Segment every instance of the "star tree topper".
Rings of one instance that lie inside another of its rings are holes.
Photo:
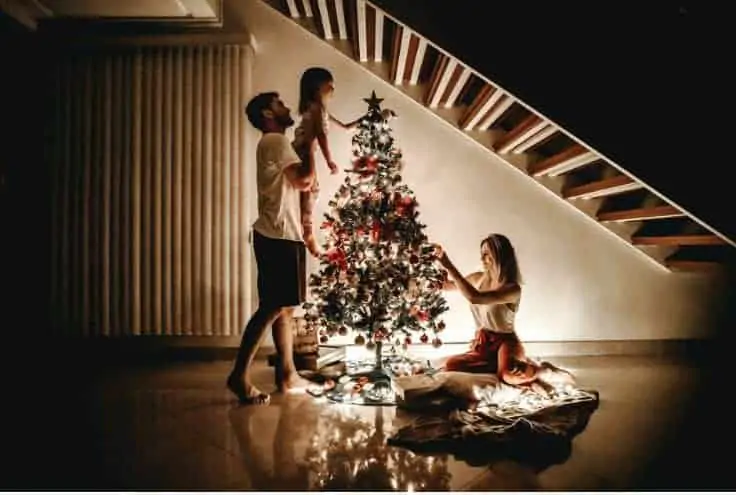
[[[366,98],[362,99],[369,105],[369,112],[373,110],[380,113],[381,109],[380,104],[385,99],[377,97],[375,91],[372,91],[370,98]]]

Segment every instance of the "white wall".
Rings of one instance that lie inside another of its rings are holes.
[[[668,274],[562,201],[545,191],[531,179],[486,152],[418,104],[258,0],[245,0],[240,4],[241,14],[258,42],[253,77],[253,92],[278,90],[295,113],[298,100],[298,78],[306,67],[317,65],[329,68],[336,77],[336,94],[331,111],[344,121],[357,117],[367,110],[363,100],[373,89],[401,118],[393,123],[397,143],[405,155],[405,180],[414,190],[420,205],[420,220],[427,224],[429,237],[443,244],[461,271],[468,272],[479,266],[479,241],[490,232],[504,232],[515,245],[525,282],[517,329],[523,341],[657,339],[699,338],[708,336],[709,303],[719,292],[713,281],[698,275]],[[469,340],[475,330],[465,302],[453,294],[445,341]],[[317,208],[320,218],[326,204],[344,176],[329,176],[323,162],[317,163],[323,192]],[[332,151],[337,163],[350,163],[350,136],[337,128],[331,134]]]

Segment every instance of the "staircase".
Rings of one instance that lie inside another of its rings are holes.
[[[665,269],[673,271],[702,272],[720,272],[736,259],[736,242],[721,234],[602,155],[443,49],[366,0],[262,0],[267,4],[376,74],[421,104],[506,163],[520,170],[574,208]]]

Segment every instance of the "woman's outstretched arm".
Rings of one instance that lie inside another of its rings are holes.
[[[442,290],[447,291],[454,291],[459,290],[458,284],[452,279],[449,278],[444,281],[443,285]],[[473,272],[464,277],[471,285],[476,284],[479,278],[482,274],[479,272]]]
[[[510,284],[499,289],[495,290],[480,291],[468,280],[463,276],[451,261],[444,250],[442,250],[438,257],[439,262],[446,268],[457,288],[471,304],[498,304],[518,302],[520,294],[520,287],[516,284]]]

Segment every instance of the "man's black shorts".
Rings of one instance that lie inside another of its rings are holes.
[[[306,292],[306,251],[304,243],[295,241],[266,237],[253,230],[254,248],[258,273],[257,280],[259,303],[262,307],[266,306],[271,308],[297,306],[305,302]]]

